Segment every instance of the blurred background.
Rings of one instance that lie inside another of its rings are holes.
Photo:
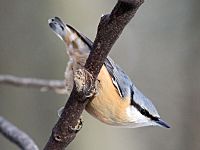
[[[148,127],[133,129],[114,128],[100,122],[84,112],[84,126],[75,139],[68,148],[70,150],[119,150],[123,149],[128,150],[176,150],[180,149],[185,150],[200,150],[200,130],[199,126],[200,120],[200,46],[199,42],[200,36],[200,0],[151,0],[144,3],[139,10],[134,18],[125,29],[109,55],[119,64],[135,83],[142,92],[153,101],[163,119],[171,125],[172,129],[167,129],[156,127]],[[54,34],[48,26],[47,21],[50,17],[58,16],[70,24],[93,40],[94,40],[98,23],[101,15],[110,12],[116,3],[116,0],[86,0],[82,1],[66,0],[61,0],[57,1],[53,0],[44,1],[36,0],[20,0],[16,1],[8,0],[0,0],[0,74],[11,74],[23,77],[35,77],[49,79],[63,79],[65,67],[68,59],[65,55],[65,47],[61,40]],[[0,85],[0,114],[30,135],[42,150],[51,133],[52,128],[58,119],[57,110],[66,103],[66,96],[56,94],[53,92],[41,92],[37,89],[20,88],[4,85]],[[0,135],[0,149],[5,150],[18,150],[16,146]]]

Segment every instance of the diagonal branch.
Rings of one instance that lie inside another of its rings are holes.
[[[119,0],[112,11],[111,14],[105,15],[102,17],[98,26],[98,30],[97,33],[96,38],[93,45],[93,50],[91,54],[90,54],[85,66],[88,71],[96,78],[104,62],[106,57],[111,49],[113,45],[120,35],[126,25],[131,19],[135,14],[140,5],[143,3],[143,0]]]
[[[93,49],[90,54],[85,65],[85,69],[90,73],[93,78],[90,78],[88,83],[86,80],[86,87],[90,87],[90,81],[95,81],[106,58],[113,45],[118,38],[121,33],[126,25],[131,19],[135,14],[140,5],[143,3],[143,0],[118,0],[116,5],[110,14],[103,16],[100,21],[97,32],[96,38],[93,45]],[[47,150],[62,150],[76,137],[76,132],[73,132],[70,128],[76,126],[81,115],[89,99],[85,98],[83,92],[78,92],[75,84],[70,96],[58,121],[54,127],[51,135],[44,149]]]
[[[39,149],[32,139],[25,133],[19,129],[2,117],[0,115],[0,133],[1,133],[8,139],[12,142],[14,143],[22,149],[25,150],[39,150]]]
[[[18,77],[11,75],[0,75],[0,84],[5,84],[14,86],[23,87],[39,88],[41,91],[45,91],[52,90],[56,92],[57,93],[61,94],[65,93],[65,85],[64,81],[60,80],[49,80],[33,78],[26,78]]]

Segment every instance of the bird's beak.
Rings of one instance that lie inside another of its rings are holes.
[[[165,122],[161,119],[157,119],[159,120],[155,121],[159,126],[167,128],[170,128],[170,126]]]

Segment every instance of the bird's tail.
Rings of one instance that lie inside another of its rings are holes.
[[[66,25],[59,17],[55,17],[48,20],[48,22],[50,27],[56,34],[58,36],[64,41],[68,49],[76,49],[80,50],[83,49],[88,51],[92,46],[92,42],[86,37],[69,25]]]

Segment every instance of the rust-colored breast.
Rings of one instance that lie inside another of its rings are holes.
[[[128,118],[126,112],[126,108],[130,106],[130,100],[127,98],[122,100],[117,90],[114,86],[112,82],[112,80],[105,66],[103,66],[99,74],[98,79],[100,82],[98,86],[98,93],[96,97],[90,102],[87,104],[86,108],[87,112],[99,120],[107,124],[114,125],[120,125],[128,122]]]

